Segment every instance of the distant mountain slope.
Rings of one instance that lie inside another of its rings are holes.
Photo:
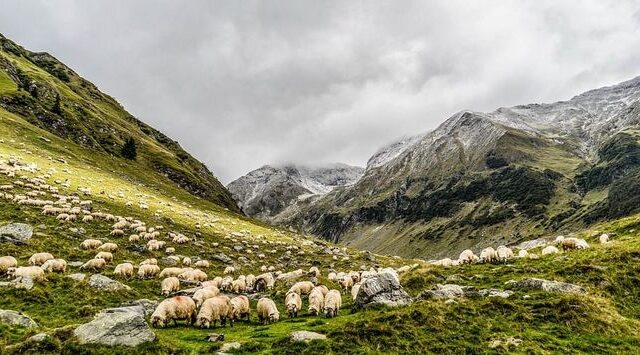
[[[297,209],[277,222],[317,234],[327,239],[378,252],[416,257],[437,257],[455,250],[492,244],[516,242],[524,235],[532,236],[575,228],[600,220],[626,215],[638,211],[640,206],[640,147],[638,143],[640,115],[640,77],[617,85],[586,92],[569,100],[548,104],[534,104],[504,108],[488,113],[465,111],[455,114],[436,129],[407,144],[398,144],[400,152],[396,155],[392,145],[389,154],[373,156],[363,178],[352,186],[332,192]]]
[[[363,175],[364,169],[343,164],[334,164],[329,166],[317,167],[307,167],[295,165],[288,165],[277,167],[267,165],[250,172],[227,185],[227,187],[243,210],[247,215],[267,221],[271,221],[280,213],[301,199],[315,195],[320,195],[328,193],[337,187],[348,186],[353,184]]]
[[[97,151],[119,156],[121,148],[127,138],[131,137],[137,142],[138,156],[136,163],[143,169],[151,169],[169,179],[194,195],[207,199],[233,211],[240,212],[230,194],[205,165],[183,150],[177,142],[132,116],[118,103],[111,97],[99,91],[95,85],[84,79],[48,53],[36,53],[26,50],[0,34],[0,107],[10,112],[25,118],[28,122],[64,138]]]

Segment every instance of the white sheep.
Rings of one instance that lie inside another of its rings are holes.
[[[175,325],[177,320],[185,320],[187,325],[194,324],[196,319],[196,307],[194,302],[191,298],[184,296],[177,296],[172,298],[166,299],[160,303],[151,316],[151,322],[153,327],[163,327],[167,325],[169,321],[173,320]]]
[[[155,278],[160,272],[160,268],[156,265],[145,264],[140,266],[138,270],[138,274],[139,278],[143,279],[150,278]]]
[[[167,296],[171,293],[173,292],[177,292],[180,288],[180,282],[178,278],[176,277],[167,277],[161,281],[161,293],[162,295]]]
[[[324,296],[325,294],[323,289],[319,287],[315,287],[309,295],[308,300],[309,303],[308,312],[311,315],[318,315],[324,308]]]
[[[213,325],[214,327],[218,321],[223,325],[225,324],[227,319],[231,319],[232,315],[232,309],[229,298],[225,296],[217,296],[204,300],[197,317],[197,324],[203,328],[208,328]]]
[[[546,246],[542,251],[542,255],[554,254],[559,253],[559,251],[557,247],[549,245],[551,246]]]
[[[37,266],[28,266],[26,267],[12,267],[7,270],[7,274],[12,277],[16,278],[21,277],[25,277],[33,279],[35,281],[47,281],[45,275],[45,271],[41,267]]]
[[[112,243],[108,242],[110,243],[105,243],[98,247],[97,249],[101,251],[104,251],[113,253],[117,251],[118,249],[118,245],[114,243]]]
[[[245,317],[247,321],[250,319],[250,305],[248,297],[240,295],[235,297],[230,300],[231,308],[231,319],[232,325],[235,320],[241,319],[243,317]]]
[[[93,258],[98,259],[103,259],[108,263],[112,261],[113,259],[113,254],[110,252],[105,251],[101,251]]]
[[[89,250],[92,249],[96,249],[102,245],[103,244],[102,241],[95,239],[86,239],[80,244],[81,249]]]
[[[474,254],[472,250],[468,249],[467,249],[460,253],[458,260],[459,260],[461,264],[470,264],[476,262],[479,258]]]
[[[120,276],[126,278],[130,278],[134,276],[134,266],[130,263],[125,263],[117,264],[114,270],[114,275]]]
[[[42,266],[40,265],[42,265],[48,260],[54,259],[53,255],[49,253],[36,253],[32,255],[28,261],[30,265]]]
[[[481,251],[480,257],[480,261],[484,263],[492,263],[498,261],[497,254],[495,250],[495,249],[491,247],[487,247]]]
[[[599,236],[599,241],[601,244],[605,244],[609,243],[609,240],[610,238],[608,234],[603,234]]]
[[[302,307],[302,300],[299,294],[295,292],[290,292],[286,294],[285,301],[285,306],[289,315],[290,318],[298,317],[297,316],[298,313]]]
[[[509,248],[503,245],[500,245],[496,250],[496,252],[497,260],[501,262],[506,262],[506,261],[514,256],[513,251]]]
[[[271,299],[267,298],[260,298],[257,304],[256,311],[259,321],[264,324],[268,324],[273,322],[277,322],[279,319],[279,312],[277,308],[275,303]]]
[[[0,274],[5,274],[8,270],[9,268],[13,268],[17,267],[17,260],[12,256],[4,256],[0,257]]]
[[[81,266],[82,271],[83,270],[87,270],[98,271],[103,270],[106,266],[106,261],[103,259],[91,259]]]
[[[41,266],[44,271],[50,272],[63,273],[66,271],[67,263],[64,259],[49,259]]]
[[[342,304],[341,294],[338,290],[332,289],[327,294],[325,297],[324,310],[325,316],[330,318],[337,316]]]
[[[217,287],[213,286],[209,286],[196,290],[192,297],[193,298],[195,302],[197,307],[199,307],[203,304],[205,300],[218,296],[220,294],[220,290]]]

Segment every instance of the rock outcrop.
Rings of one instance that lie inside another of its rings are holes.
[[[400,284],[398,277],[394,273],[388,272],[382,272],[370,278],[363,280],[355,301],[356,308],[364,308],[377,305],[396,306],[409,305],[412,301],[411,297],[406,293]]]
[[[12,326],[18,326],[28,328],[34,328],[38,327],[37,323],[27,316],[19,312],[12,310],[0,310],[0,323]]]
[[[517,281],[511,280],[506,283],[507,286],[514,289],[533,290],[540,290],[548,292],[568,293],[579,294],[583,294],[587,291],[581,286],[569,283],[553,281],[535,278],[527,278]]]
[[[33,227],[27,224],[21,223],[10,223],[1,227],[0,228],[0,242],[10,242],[16,244],[23,244],[32,237],[33,233]]]
[[[81,344],[99,344],[111,346],[117,345],[128,346],[137,346],[146,342],[152,342],[155,338],[155,334],[149,327],[144,318],[145,312],[144,307],[140,306],[132,306],[116,308],[106,309],[97,314],[91,322],[81,325],[74,330],[74,334]]]

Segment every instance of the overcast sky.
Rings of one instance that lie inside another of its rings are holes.
[[[612,84],[640,75],[640,4],[624,0],[564,1],[355,1],[171,1],[91,0],[64,1],[0,0],[0,32],[31,50],[49,52],[122,103],[133,114],[179,141],[181,145],[207,164],[224,183],[264,164],[290,162],[313,164],[340,162],[364,166],[368,158],[381,146],[403,135],[417,134],[433,128],[454,113],[463,109],[486,111],[502,106],[563,100],[588,89]]]

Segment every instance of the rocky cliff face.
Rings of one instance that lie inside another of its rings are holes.
[[[540,235],[559,230],[566,230],[602,219],[634,212],[638,209],[627,202],[623,207],[613,196],[623,193],[635,202],[635,175],[640,159],[636,159],[640,110],[640,77],[620,84],[590,91],[568,100],[549,104],[534,104],[503,108],[487,113],[465,111],[455,114],[434,130],[423,135],[402,140],[383,149],[371,158],[364,176],[354,185],[331,192],[284,215],[278,222],[320,235],[324,238],[379,252],[416,257],[437,257],[450,251],[496,243],[516,242],[524,236]]]
[[[327,193],[338,187],[348,186],[353,184],[363,175],[364,169],[343,164],[335,164],[330,166],[316,167],[309,167],[290,165],[275,167],[267,165],[253,171],[230,183],[227,187],[232,194],[243,211],[248,215],[267,221],[271,221],[277,218],[279,214],[300,200],[313,198]]]

